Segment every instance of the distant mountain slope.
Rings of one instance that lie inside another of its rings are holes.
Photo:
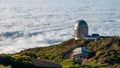
[[[87,40],[83,39],[76,41],[73,39],[68,40],[63,42],[59,44],[54,45],[46,47],[34,48],[28,49],[19,53],[11,55],[10,56],[15,59],[18,58],[22,57],[33,58],[45,60],[50,60],[54,62],[56,62],[62,64],[63,68],[77,67],[75,68],[84,67],[92,68],[94,67],[99,68],[104,67],[102,68],[110,67],[115,68],[120,67],[120,60],[119,62],[120,56],[120,37],[101,37],[100,39],[94,40]],[[90,53],[89,52],[89,57],[88,61],[84,64],[79,63],[74,61],[74,60],[69,59],[69,55],[72,51],[72,50],[77,47],[87,47],[89,49]],[[24,58],[23,60],[25,60]],[[30,63],[30,60],[29,61]]]

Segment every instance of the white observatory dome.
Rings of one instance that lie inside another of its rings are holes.
[[[83,20],[79,20],[77,21],[76,22],[74,28],[74,35],[76,40],[80,39],[81,38],[85,38],[83,37],[88,35],[88,27],[87,23]]]

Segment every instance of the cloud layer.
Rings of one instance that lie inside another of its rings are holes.
[[[36,1],[30,0],[20,0],[16,1],[12,0],[0,0],[1,1],[0,4],[0,53],[14,53],[19,52],[22,50],[30,48],[48,46],[54,44],[59,43],[65,40],[72,38],[73,33],[74,31],[73,30],[74,24],[76,20],[82,19],[86,20],[89,26],[89,34],[95,33],[99,33],[100,35],[111,36],[120,36],[120,10],[119,6],[120,0],[114,0],[116,1],[110,0],[99,0],[101,1],[95,0],[86,0],[88,1],[82,0],[34,0]]]

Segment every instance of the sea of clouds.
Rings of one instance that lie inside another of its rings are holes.
[[[69,39],[72,38],[74,30],[73,32],[73,30],[74,24],[76,20],[83,19],[88,23],[89,29],[89,34],[95,33],[99,33],[100,35],[109,36],[120,36],[120,0],[0,0],[0,53],[14,53],[22,51],[22,50],[30,48],[47,46],[61,42]]]

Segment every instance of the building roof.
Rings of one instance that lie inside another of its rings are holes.
[[[92,40],[97,39],[101,36],[98,34],[92,34],[90,37],[90,35],[88,36],[84,36],[85,39],[91,39]]]
[[[86,36],[83,38],[87,39],[91,40],[89,39],[94,40],[99,38],[100,37],[90,36]]]
[[[86,47],[80,47],[73,50],[73,55],[80,54],[84,54],[88,55],[89,51]]]
[[[34,68],[61,68],[63,67],[59,64],[48,60],[44,60],[32,59],[33,64],[37,67]]]
[[[88,27],[87,23],[83,20],[78,20],[77,22],[76,20],[75,27],[76,28],[85,27],[89,28]]]

